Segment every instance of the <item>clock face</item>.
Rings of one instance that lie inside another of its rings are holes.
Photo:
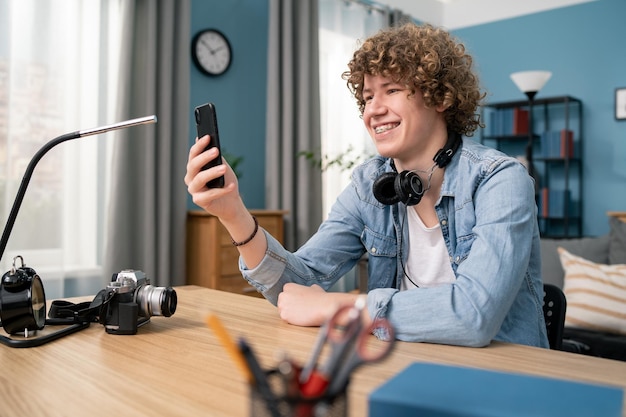
[[[194,38],[192,44],[192,56],[199,69],[205,73],[211,75],[219,75],[224,73],[230,65],[232,58],[231,47],[226,37],[220,32],[210,28],[199,33]]]

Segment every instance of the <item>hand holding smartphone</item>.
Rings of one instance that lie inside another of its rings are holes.
[[[205,151],[217,146],[219,153],[217,157],[202,167],[202,171],[222,164],[221,150],[219,136],[215,106],[213,103],[209,102],[200,106],[196,107],[194,112],[195,116],[197,132],[197,137],[200,138],[208,134],[210,137],[210,143],[205,149]],[[208,188],[220,188],[224,187],[224,176],[219,177],[206,183]]]

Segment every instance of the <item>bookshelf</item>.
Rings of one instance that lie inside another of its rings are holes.
[[[533,126],[529,126],[528,100],[512,101],[486,104],[481,110],[485,126],[481,131],[481,142],[518,158],[526,164],[525,149],[530,139],[529,128],[532,133],[533,156],[532,161],[536,183],[536,199],[538,207],[538,221],[542,237],[565,238],[582,236],[582,200],[583,195],[582,176],[583,112],[581,100],[570,96],[561,96],[533,100]]]

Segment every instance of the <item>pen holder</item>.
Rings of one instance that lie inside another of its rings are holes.
[[[347,416],[348,405],[347,396],[347,385],[335,395],[329,396],[323,396],[311,398],[302,396],[297,393],[293,394],[289,392],[289,387],[285,382],[284,377],[275,368],[266,372],[269,388],[269,392],[263,392],[255,386],[251,384],[250,397],[251,395],[250,412],[250,417],[342,417]]]

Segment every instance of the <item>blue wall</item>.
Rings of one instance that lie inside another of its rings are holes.
[[[616,121],[614,117],[614,103],[615,87],[626,87],[626,26],[623,21],[626,16],[626,2],[622,0],[600,0],[592,2],[458,30],[454,32],[466,45],[475,58],[482,82],[488,93],[488,101],[525,100],[524,96],[509,78],[509,74],[516,71],[540,69],[553,71],[552,77],[536,98],[567,95],[581,99],[583,103],[583,174],[583,234],[598,235],[608,232],[607,211],[626,210],[626,121]]]
[[[598,235],[608,232],[606,211],[626,209],[626,122],[614,120],[614,92],[616,87],[626,87],[626,24],[626,2],[622,0],[600,0],[592,2],[453,31],[466,45],[475,58],[477,67],[490,101],[524,100],[524,96],[509,78],[509,74],[516,71],[535,69],[550,70],[554,74],[536,98],[567,95],[582,99],[584,108],[583,186],[584,190],[584,235]],[[192,0],[192,34],[205,27],[216,27],[230,37],[234,52],[232,68],[222,77],[210,79],[192,68],[192,106],[211,99],[217,103],[223,145],[228,152],[244,156],[243,175],[240,187],[248,207],[264,208],[264,160],[266,56],[267,38],[267,1],[245,0],[202,1]]]
[[[265,208],[265,121],[268,18],[268,3],[264,0],[192,0],[192,7],[190,45],[193,36],[203,29],[216,28],[226,35],[230,42],[234,58],[226,74],[216,77],[205,76],[192,64],[190,77],[191,81],[190,103],[191,109],[210,100],[216,104],[221,144],[224,152],[244,158],[238,170],[243,174],[239,186],[245,202],[249,208]],[[196,131],[193,113],[190,111],[190,147],[196,137]],[[190,209],[198,208],[188,199],[188,205]]]

